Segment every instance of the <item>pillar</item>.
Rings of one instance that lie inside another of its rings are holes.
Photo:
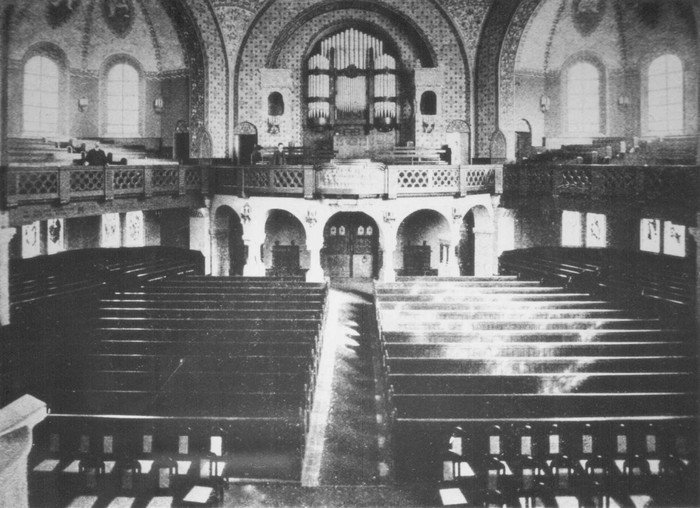
[[[386,227],[384,232],[383,243],[382,266],[379,275],[379,280],[383,282],[394,282],[396,279],[395,261],[397,245],[397,231],[395,227]]]
[[[192,210],[189,217],[190,227],[190,249],[200,251],[204,257],[204,270],[206,275],[213,274],[212,266],[213,262],[212,257],[212,245],[209,202],[206,202],[204,207]]]
[[[493,230],[479,229],[475,227],[474,232],[474,250],[475,254],[474,265],[474,276],[489,276],[494,274],[494,266]]]
[[[261,256],[261,247],[265,240],[264,224],[259,224],[258,221],[250,220],[243,225],[243,241],[247,249],[248,255],[243,271],[243,276],[254,276],[258,277],[266,275],[264,263]]]
[[[321,227],[315,227],[307,239],[306,245],[309,252],[309,267],[306,276],[306,282],[323,282],[325,279],[323,270],[321,264],[321,251],[323,247],[323,236]]]
[[[15,228],[5,227],[0,227],[0,326],[4,326],[10,324],[10,297],[9,292],[10,266],[10,258],[9,245],[16,232]]]

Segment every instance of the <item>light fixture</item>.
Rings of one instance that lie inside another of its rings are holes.
[[[86,110],[89,105],[89,99],[84,96],[78,99],[78,106],[80,111],[83,112]]]
[[[626,94],[623,94],[618,97],[618,105],[621,107],[626,107],[630,105],[631,101],[630,97]]]
[[[251,218],[251,209],[250,204],[246,202],[243,207],[241,215],[241,220],[245,223],[246,223],[250,222]]]
[[[154,101],[154,109],[157,114],[161,114],[163,112],[164,108],[164,102],[162,97],[157,97]]]
[[[305,220],[310,226],[314,226],[316,224],[317,220],[317,216],[316,211],[308,210],[307,213]]]
[[[543,94],[540,98],[540,109],[543,113],[549,111],[551,105],[551,101],[549,97]]]

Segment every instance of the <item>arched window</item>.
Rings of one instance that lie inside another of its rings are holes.
[[[285,110],[284,101],[282,94],[278,92],[272,92],[268,97],[268,116],[280,116],[284,114],[284,108]]]
[[[594,65],[587,62],[579,62],[570,67],[567,74],[566,89],[567,119],[567,132],[577,134],[597,134],[601,132],[600,119],[600,70]]]
[[[420,104],[420,111],[422,115],[437,115],[437,98],[435,92],[431,91],[426,91],[421,95]]]
[[[683,129],[683,72],[681,60],[677,56],[668,54],[656,58],[650,65],[648,71],[648,128],[650,132],[659,134],[682,133]]]
[[[119,63],[111,67],[107,75],[107,135],[118,137],[138,136],[139,132],[139,73],[132,65],[125,63]]]
[[[57,64],[50,58],[43,56],[34,56],[27,61],[24,67],[23,98],[23,129],[25,134],[56,134],[57,130],[59,107],[59,69]]]

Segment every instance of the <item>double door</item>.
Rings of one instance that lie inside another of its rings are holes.
[[[376,262],[378,246],[376,226],[367,222],[357,221],[345,221],[332,224],[326,233],[324,253],[327,275],[333,278],[372,278],[376,276]]]

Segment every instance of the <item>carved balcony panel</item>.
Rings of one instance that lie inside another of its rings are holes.
[[[386,174],[387,168],[383,163],[361,159],[350,161],[333,161],[320,165],[316,171],[316,190],[319,195],[340,196],[380,196],[386,193]]]
[[[521,201],[538,200],[544,197],[558,197],[591,201],[604,201],[610,203],[635,203],[695,210],[699,207],[697,198],[700,187],[698,180],[700,169],[696,166],[630,166],[608,165],[538,165],[519,164],[504,166],[504,199]]]
[[[73,166],[52,167],[48,166],[34,167],[23,166],[2,168],[2,176],[5,183],[5,204],[10,212],[10,222],[19,224],[45,217],[74,217],[84,215],[97,215],[104,212],[109,202],[109,212],[116,208],[123,211],[142,209],[143,204],[133,198],[154,198],[158,196],[170,196],[183,199],[161,199],[151,206],[169,208],[200,206],[201,196],[208,193],[208,168],[196,166],[186,168],[170,163],[165,164],[95,167]],[[75,201],[80,201],[80,206],[60,208]],[[117,205],[111,205],[117,200],[123,200]]]

